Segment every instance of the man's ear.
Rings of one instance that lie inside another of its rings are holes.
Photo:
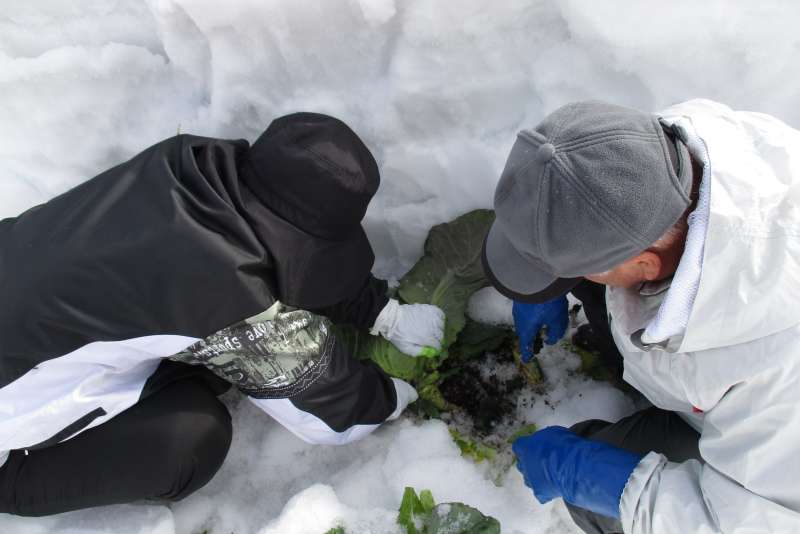
[[[651,251],[645,251],[636,257],[636,265],[640,268],[642,276],[644,280],[651,281],[659,279],[661,274],[662,265],[662,261],[659,255]]]

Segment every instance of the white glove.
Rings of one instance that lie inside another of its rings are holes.
[[[402,352],[413,357],[420,356],[435,356],[441,351],[444,334],[445,316],[441,309],[433,305],[421,304],[400,304],[396,299],[390,299],[388,303],[380,313],[371,330],[372,335],[381,335]]]
[[[415,388],[410,384],[402,380],[391,377],[395,387],[397,399],[397,403],[395,411],[386,419],[388,421],[397,419],[409,404],[415,402],[418,398],[418,394]]]

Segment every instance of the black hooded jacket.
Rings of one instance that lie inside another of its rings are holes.
[[[185,135],[170,138],[42,205],[0,222],[0,389],[44,361],[61,356],[94,341],[114,341],[159,334],[181,335],[202,338],[266,309],[276,300],[327,315],[333,320],[369,328],[387,301],[385,284],[369,275],[374,258],[359,223],[377,184],[377,169],[368,150],[346,126],[332,118],[311,114],[295,114],[288,123],[273,124],[251,149],[245,140],[230,141]],[[319,205],[335,204],[328,211],[336,214],[336,187],[323,190],[314,187],[315,167],[320,160],[330,174],[322,181],[327,184],[344,168],[344,198],[352,188],[353,173],[363,172],[373,182],[362,199],[338,211],[351,213],[350,219],[327,233],[323,216],[306,225],[306,212],[286,208],[307,200],[307,213],[320,213]],[[319,116],[328,121],[321,140],[308,132],[320,132]],[[283,190],[292,189],[288,200],[279,197]],[[347,160],[338,165],[335,158],[344,152]],[[359,150],[355,160],[350,155],[355,144]],[[273,157],[272,167],[263,164],[265,158]],[[336,143],[349,145],[338,151]]]

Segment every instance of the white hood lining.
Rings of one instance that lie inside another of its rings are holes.
[[[698,136],[689,119],[681,118],[675,121],[687,134],[687,146],[692,156],[703,163],[703,170],[696,209],[687,217],[689,226],[685,248],[669,289],[654,318],[646,328],[641,341],[648,344],[658,343],[685,332],[694,301],[697,294],[701,275],[706,232],[708,227],[710,210],[710,186],[711,166],[705,142]]]

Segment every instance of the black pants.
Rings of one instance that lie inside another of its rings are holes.
[[[571,291],[574,297],[581,301],[592,332],[592,339],[591,344],[599,353],[605,366],[611,371],[613,376],[620,382],[622,381],[623,359],[618,350],[611,334],[605,298],[605,286],[590,281],[584,280]]]
[[[681,462],[691,459],[701,459],[698,448],[699,434],[675,413],[653,407],[636,413],[613,424],[604,421],[594,420],[584,421],[573,426],[571,430],[584,437],[613,445],[638,454],[644,455],[652,451],[663,454],[672,462]],[[587,534],[600,534],[623,533],[622,527],[619,520],[607,517],[567,504],[568,509],[575,523]]]
[[[190,373],[188,377],[171,382],[116,417],[67,441],[48,448],[31,451],[12,451],[7,461],[0,469],[0,512],[28,516],[40,516],[97,506],[124,503],[145,499],[173,501],[181,499],[205,485],[219,469],[229,449],[232,433],[230,416],[226,408],[215,396],[221,390],[201,374]]]
[[[699,434],[675,413],[652,407],[636,413],[613,424],[605,421],[589,420],[574,425],[571,430],[583,437],[607,443],[644,456],[651,451],[663,454],[671,461],[678,462],[701,458],[698,447]],[[605,287],[585,280],[573,290],[573,295],[582,302],[588,320],[597,338],[597,344],[605,363],[621,375],[622,359],[614,343],[609,326],[604,295]],[[588,534],[601,534],[622,533],[622,527],[619,520],[607,517],[567,504],[570,514],[577,525]]]

